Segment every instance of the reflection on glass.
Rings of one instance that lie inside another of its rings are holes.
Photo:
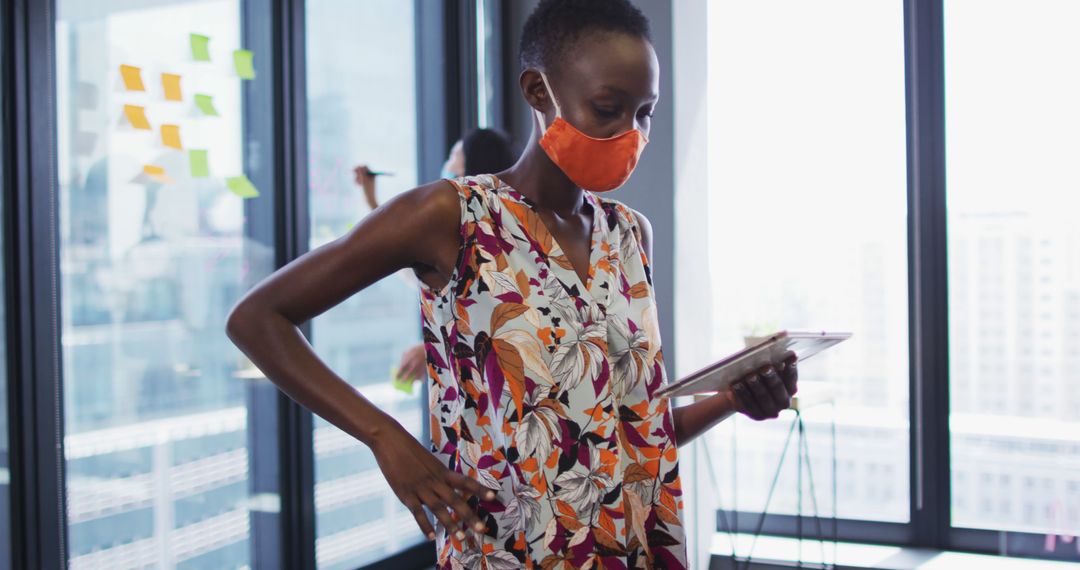
[[[902,3],[854,0],[746,2],[724,0],[708,3],[709,175],[709,258],[711,281],[713,357],[718,358],[742,347],[744,338],[781,329],[852,331],[854,339],[806,363],[800,370],[804,396],[814,397],[810,382],[828,382],[837,399],[839,513],[842,518],[906,522],[909,517],[908,452],[908,370],[905,121]],[[755,424],[741,417],[709,434],[722,508],[754,512],[762,509],[793,416],[786,412],[779,420]],[[831,512],[830,406],[806,410],[810,461],[823,513]],[[796,513],[796,456],[793,442],[769,513]],[[804,477],[805,512],[809,512],[809,477]]]
[[[242,48],[240,1],[104,1],[60,0],[56,26],[62,294],[62,330],[69,553],[72,568],[247,568],[273,553],[255,543],[276,500],[252,466],[274,460],[255,456],[249,426],[259,425],[259,438],[274,438],[273,406],[252,406],[253,396],[274,388],[249,370],[223,332],[226,314],[241,294],[273,267],[270,235],[262,242],[245,236],[246,204],[226,187],[225,177],[245,173],[244,90],[232,66],[232,50]],[[206,149],[209,159],[209,177],[194,177],[186,149]],[[195,61],[190,33],[208,35],[211,61]],[[163,145],[161,126],[178,124],[183,151]],[[124,114],[124,105],[142,107],[152,130],[142,130]],[[180,74],[180,101],[168,100],[162,73]],[[218,116],[208,116],[193,102],[195,93],[211,94]],[[123,77],[121,65],[138,67],[137,77]],[[259,204],[269,204],[271,188],[264,188]]]
[[[1080,393],[1080,242],[1077,157],[1080,153],[1080,77],[1070,71],[1080,64],[1080,38],[1074,31],[1080,16],[1080,4],[1044,0],[983,2],[951,0],[945,3],[949,275],[951,447],[952,461],[952,522],[954,526],[1071,536],[1080,530]],[[1047,539],[1049,552],[1055,549],[1055,540]],[[1058,544],[1074,553],[1077,546]]]
[[[416,185],[417,156],[413,3],[394,0],[312,0],[307,3],[307,61],[312,249],[340,236],[369,212],[360,189],[353,182],[353,167],[361,163],[394,176],[379,177],[377,199],[381,203]],[[413,518],[392,493],[368,448],[317,417],[314,426],[317,527],[316,555],[320,569],[351,569],[384,557],[424,540]],[[339,374],[418,437],[422,436],[425,404],[418,395],[408,395],[391,387],[391,368],[397,366],[403,350],[420,341],[418,293],[407,272],[384,279],[315,320],[312,333],[315,350]]]

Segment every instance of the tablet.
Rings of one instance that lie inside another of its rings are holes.
[[[725,390],[735,381],[758,369],[781,360],[788,351],[794,352],[801,363],[814,355],[851,337],[852,333],[832,332],[800,332],[782,331],[764,338],[761,342],[737,352],[658,390],[655,396],[669,398]]]

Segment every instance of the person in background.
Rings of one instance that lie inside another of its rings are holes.
[[[485,128],[480,128],[471,131],[453,145],[440,173],[440,179],[450,179],[480,174],[500,172],[514,164],[515,158],[510,141],[506,135],[496,130]],[[372,175],[372,170],[366,165],[359,165],[354,169],[355,181],[363,190],[367,205],[373,210],[378,207],[379,203],[376,194],[376,176]]]
[[[793,353],[738,380],[733,387],[682,407],[655,395],[666,377],[651,270],[654,257],[650,224],[643,215],[601,193],[618,188],[629,178],[646,143],[659,97],[659,66],[646,17],[628,0],[539,0],[521,36],[519,90],[535,117],[530,139],[516,164],[500,172],[432,182],[400,194],[364,218],[350,233],[291,262],[251,290],[228,317],[227,334],[275,384],[291,398],[370,447],[391,489],[435,545],[439,569],[604,568],[681,570],[687,567],[678,448],[738,412],[758,421],[773,418],[790,406],[798,376]],[[297,327],[377,281],[403,268],[412,268],[422,285],[421,309],[429,376],[430,448],[426,448],[390,415],[373,404],[319,359]],[[672,200],[670,187],[650,189]]]
[[[487,173],[500,172],[512,166],[515,160],[509,137],[496,130],[484,128],[471,130],[465,137],[455,142],[441,170],[440,179],[451,179]],[[403,351],[397,371],[398,379],[410,382],[418,381],[425,377],[426,361],[426,354],[423,342],[419,343]],[[376,183],[377,177],[367,165],[359,165],[354,169],[355,181],[362,188],[367,205],[374,211],[378,206]]]

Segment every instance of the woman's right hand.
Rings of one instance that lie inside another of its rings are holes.
[[[473,479],[449,469],[407,432],[403,429],[397,429],[379,438],[371,447],[381,470],[398,499],[411,511],[422,532],[431,540],[435,537],[434,530],[423,509],[427,507],[449,532],[460,540],[465,538],[464,528],[459,528],[461,523],[470,526],[478,533],[484,532],[486,527],[466,501],[468,496],[476,496],[488,501],[495,499],[496,493]],[[457,521],[451,516],[451,511],[457,515]]]

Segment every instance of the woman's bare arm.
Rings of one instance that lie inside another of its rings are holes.
[[[372,448],[382,470],[397,496],[412,512],[421,530],[431,538],[434,532],[421,507],[426,506],[452,532],[460,532],[458,524],[450,518],[449,509],[456,511],[461,520],[476,528],[484,527],[459,493],[495,496],[477,482],[447,469],[392,418],[370,402],[320,360],[297,327],[382,278],[402,268],[413,267],[421,271],[427,284],[439,287],[447,281],[460,248],[460,208],[456,190],[447,182],[441,181],[408,191],[372,212],[347,235],[306,254],[271,275],[245,295],[228,317],[227,333],[236,345],[289,397]]]

